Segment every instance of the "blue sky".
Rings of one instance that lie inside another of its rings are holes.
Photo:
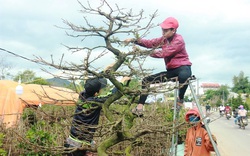
[[[212,0],[208,1],[198,0],[180,0],[176,1],[162,0],[128,0],[124,1],[116,0],[106,0],[112,5],[117,4],[121,7],[131,9],[135,12],[139,12],[143,8],[145,12],[144,16],[148,16],[158,9],[158,16],[154,19],[154,23],[161,23],[167,16],[172,16],[178,19],[180,26],[177,32],[183,36],[186,43],[186,48],[189,54],[192,65],[193,74],[203,82],[216,82],[222,84],[232,85],[232,79],[234,75],[238,75],[240,71],[244,72],[246,76],[250,76],[250,57],[249,53],[250,49],[250,16],[250,0]],[[65,52],[67,61],[72,62],[80,62],[84,56],[80,54],[73,55],[61,44],[72,45],[82,44],[79,40],[70,38],[66,35],[64,30],[57,27],[66,27],[62,20],[63,19],[67,20],[76,24],[82,24],[82,15],[79,11],[81,8],[77,1],[71,0],[0,0],[0,34],[0,47],[27,57],[40,56],[48,60],[52,54],[58,61],[61,56]],[[28,69],[35,71],[37,76],[50,77],[39,69],[42,68],[35,64],[10,55],[0,50],[0,55],[13,65],[11,72],[15,73],[21,71]],[[148,66],[156,68],[154,73],[165,70],[164,64],[163,60],[156,59],[148,57]],[[161,30],[159,27],[151,30],[147,38],[154,38],[161,36]],[[105,66],[102,61],[99,66]],[[95,0],[94,3],[99,3],[99,1]],[[101,22],[95,19],[98,24]]]

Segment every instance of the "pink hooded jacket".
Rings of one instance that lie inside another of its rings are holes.
[[[209,137],[209,136],[205,128],[201,127],[203,126],[202,123],[199,123],[195,126],[190,127],[188,130],[187,130],[185,143],[184,156],[211,156],[210,151],[214,151],[214,149]],[[192,114],[194,114],[198,116],[200,116],[199,112],[197,108],[193,108],[195,109],[191,109],[186,113],[185,118],[186,121],[189,122],[188,120],[188,116]]]
[[[161,48],[161,50],[159,49],[155,50],[150,56],[156,58],[164,58],[166,69],[172,69],[177,68],[184,65],[191,65],[193,64],[189,61],[189,57],[186,51],[185,47],[185,43],[181,35],[177,34],[176,33],[173,37],[172,41],[170,42],[162,37],[149,40],[143,39],[139,39],[137,42],[137,44],[147,48]]]

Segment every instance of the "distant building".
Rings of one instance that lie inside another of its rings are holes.
[[[203,83],[199,84],[198,82],[194,83],[192,85],[196,96],[200,97],[200,96],[204,95],[204,93],[208,90],[216,90],[220,88],[222,86],[218,83]],[[193,96],[190,89],[189,90],[189,86],[186,92],[185,96],[188,96],[190,99],[194,97]]]
[[[174,93],[175,82],[168,82],[164,83],[158,84],[153,84],[149,85],[153,88],[154,87],[156,87],[157,93],[158,94],[160,94],[156,97],[156,93],[152,93],[152,97],[151,94],[147,100],[147,103],[151,103],[151,101],[159,101],[160,99],[162,100],[166,100],[168,101],[170,99],[157,98],[157,97],[162,96],[161,93]],[[191,84],[193,89],[194,93],[197,97],[198,98],[204,95],[207,90],[216,90],[220,88],[222,86],[218,83],[200,83],[199,85],[199,81],[195,81],[195,82]],[[189,100],[192,100],[194,98],[190,89],[190,87],[188,87],[185,94],[185,98],[187,96]]]
[[[216,90],[220,88],[221,87],[220,84],[216,83],[202,83],[200,87],[203,91],[204,94],[207,90]]]

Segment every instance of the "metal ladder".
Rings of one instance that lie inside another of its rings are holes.
[[[170,155],[173,156],[177,156],[177,152],[178,138],[178,132],[175,128],[176,124],[178,124],[179,115],[179,111],[177,111],[177,99],[178,95],[179,85],[178,80],[176,83],[175,92],[174,107],[173,124],[173,130],[171,146]],[[205,116],[199,103],[199,101],[195,93],[194,89],[192,85],[192,82],[196,80],[195,76],[193,74],[187,81],[189,87],[191,91],[193,97],[195,101],[197,107],[199,111],[200,115],[204,121],[205,122],[203,122],[208,134],[211,141],[216,154],[216,156],[220,156],[220,155],[219,151],[215,142],[213,141],[212,136],[210,129],[208,125],[208,123],[205,118]]]

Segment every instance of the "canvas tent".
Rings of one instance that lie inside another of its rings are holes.
[[[46,86],[42,85],[30,84],[20,84],[23,88],[23,93],[20,95],[16,94],[16,88],[18,85],[18,83],[13,81],[5,80],[0,80],[0,124],[6,124],[7,128],[17,124],[23,111],[25,107],[32,105],[37,105],[35,106],[47,104],[62,105],[73,105],[77,99],[78,98],[78,94],[73,91],[72,90],[60,87]]]

